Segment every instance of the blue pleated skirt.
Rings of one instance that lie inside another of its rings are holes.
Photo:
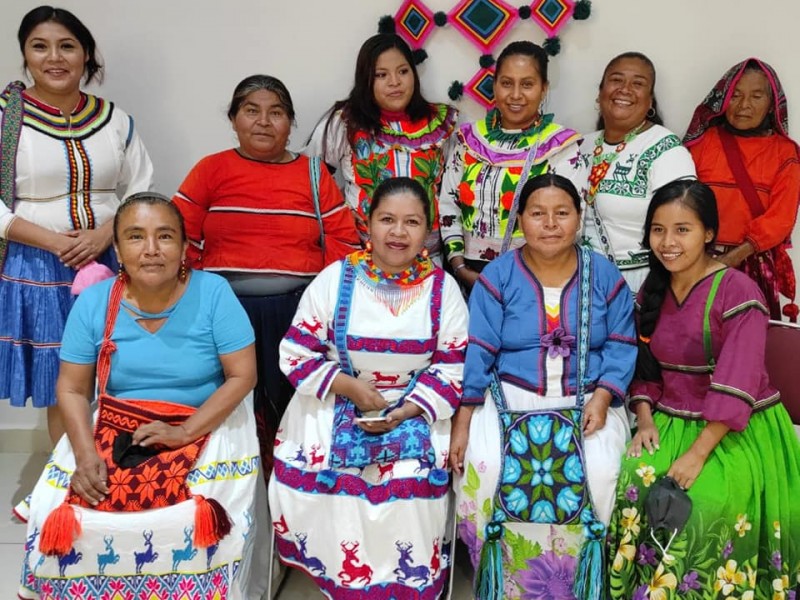
[[[55,385],[58,374],[60,345],[67,316],[74,301],[69,289],[77,271],[63,265],[55,254],[28,245],[9,242],[4,270],[0,276],[0,399],[9,399],[12,406],[24,406],[30,398],[34,407],[47,407],[55,404]],[[112,247],[96,260],[116,271],[118,264]]]

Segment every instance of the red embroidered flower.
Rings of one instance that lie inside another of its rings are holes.
[[[510,211],[512,206],[513,200],[515,193],[514,191],[506,191],[501,194],[500,198],[500,202],[502,206],[506,211]]]
[[[462,181],[459,185],[459,199],[462,204],[470,206],[474,205],[475,198],[474,193],[469,183],[470,182]]]

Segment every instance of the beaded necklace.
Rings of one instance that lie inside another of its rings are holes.
[[[517,142],[526,141],[529,137],[539,133],[539,131],[552,122],[553,118],[553,114],[538,115],[530,127],[524,130],[514,131],[503,131],[501,124],[501,115],[499,110],[495,108],[487,114],[485,121],[487,132],[485,136],[490,143]]]
[[[595,141],[595,147],[593,152],[592,167],[589,178],[589,190],[586,199],[586,205],[593,205],[601,182],[602,182],[611,166],[617,159],[619,155],[625,148],[643,129],[647,123],[646,119],[638,126],[627,133],[622,142],[617,145],[612,152],[603,153],[604,139],[604,130],[600,131]]]
[[[417,256],[409,268],[396,273],[388,273],[375,265],[369,252],[362,250],[349,255],[347,260],[354,266],[358,282],[374,294],[375,298],[395,316],[399,315],[409,308],[419,297],[424,289],[422,285],[427,277],[433,273],[435,267],[430,259]]]

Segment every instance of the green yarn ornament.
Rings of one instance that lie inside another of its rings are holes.
[[[495,64],[495,60],[491,54],[485,54],[480,57],[479,61],[479,65],[483,68],[487,69],[491,67]]]
[[[424,49],[420,48],[412,51],[412,56],[415,65],[418,65],[425,61],[428,57],[428,53]]]
[[[579,0],[575,5],[573,15],[574,20],[584,20],[588,19],[591,13],[591,0]]]
[[[528,19],[531,17],[532,11],[530,7],[526,5],[524,6],[519,7],[518,12],[519,15],[521,19]]]
[[[436,26],[440,27],[444,27],[448,22],[448,18],[446,13],[442,11],[434,13],[433,20]]]
[[[452,83],[448,89],[448,96],[451,100],[456,101],[460,100],[463,96],[464,90],[464,86],[462,82],[456,80],[452,82]]]
[[[550,56],[555,56],[559,54],[561,49],[561,44],[559,36],[553,36],[545,40],[542,46],[546,53]]]
[[[394,18],[390,15],[385,15],[379,19],[378,24],[378,33],[383,34],[392,34],[396,33],[396,27]]]

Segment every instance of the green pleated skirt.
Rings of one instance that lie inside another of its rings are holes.
[[[752,415],[745,431],[728,433],[719,443],[706,462],[698,478],[688,491],[693,504],[691,516],[685,528],[674,539],[664,555],[653,540],[644,508],[644,501],[653,482],[667,472],[674,461],[689,449],[705,425],[705,421],[687,420],[656,412],[653,417],[660,435],[660,448],[652,456],[644,449],[641,457],[624,459],[618,483],[616,503],[609,530],[610,549],[608,566],[610,598],[628,600],[681,598],[687,600],[730,598],[746,600],[794,600],[800,584],[800,444],[787,412],[781,403]],[[656,536],[663,547],[670,538],[662,530]]]

